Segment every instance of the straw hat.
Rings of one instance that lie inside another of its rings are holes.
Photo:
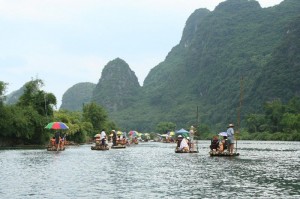
[[[229,124],[228,127],[229,128],[230,127],[234,127],[234,125],[233,124]]]

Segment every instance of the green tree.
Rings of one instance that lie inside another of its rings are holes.
[[[51,93],[47,93],[40,89],[44,84],[42,80],[40,79],[35,79],[25,84],[25,89],[23,95],[21,95],[17,104],[19,106],[25,107],[28,106],[32,106],[40,115],[49,116],[53,116],[53,106],[55,106],[57,102],[55,96]]]
[[[40,89],[44,85],[42,80],[36,79],[26,83],[23,95],[21,95],[17,103],[17,107],[21,110],[23,110],[19,112],[24,114],[24,118],[18,118],[21,120],[15,122],[14,126],[18,126],[23,123],[23,129],[15,128],[20,131],[13,133],[18,137],[23,138],[26,143],[31,144],[41,144],[48,141],[49,136],[46,132],[44,128],[45,126],[53,115],[53,106],[56,105],[56,99],[54,95],[50,93],[47,93]],[[47,100],[44,98],[47,97]]]
[[[95,132],[100,131],[103,129],[107,128],[108,116],[104,108],[97,104],[93,102],[92,103],[86,104],[84,105],[83,110],[83,120],[92,124],[95,131]]]
[[[286,107],[287,110],[286,111],[290,113],[299,114],[300,112],[300,97],[296,96],[294,97],[290,100],[289,101]]]
[[[5,96],[4,96],[6,89],[7,83],[6,83],[2,81],[0,81],[0,106],[2,106],[5,99]]]
[[[284,114],[283,115],[282,119],[280,123],[284,132],[291,132],[296,131],[300,129],[300,114],[286,113]]]
[[[247,127],[249,132],[252,133],[258,132],[262,130],[262,126],[264,125],[266,120],[265,121],[265,116],[262,114],[249,114],[246,118],[246,125]]]
[[[284,113],[284,107],[281,101],[282,100],[277,99],[270,102],[265,103],[264,110],[265,108],[265,115],[268,122],[269,130],[272,132],[278,132],[282,130],[280,124],[282,118]]]
[[[176,127],[176,124],[175,124],[171,122],[162,122],[158,123],[156,127],[156,131],[160,133],[165,133],[169,131],[174,131]]]
[[[196,140],[197,139],[211,139],[213,135],[214,135],[216,134],[212,134],[210,129],[208,125],[206,124],[200,124],[197,129],[195,133]]]

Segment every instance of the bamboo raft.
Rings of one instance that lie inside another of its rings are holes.
[[[175,149],[175,153],[199,153],[199,151],[182,151],[178,150],[176,151]]]
[[[228,156],[226,157],[238,156],[241,154],[237,153],[233,153],[231,154],[227,152],[215,152],[211,151],[209,152],[210,156]]]
[[[91,146],[91,150],[109,150],[109,146],[107,145],[94,145],[96,146]]]
[[[177,146],[175,149],[175,153],[199,153],[199,151],[197,150],[180,150]]]
[[[126,145],[125,145],[117,144],[119,145],[111,146],[111,149],[121,149],[126,148]]]
[[[57,150],[58,149],[54,146],[47,146],[47,151],[63,151],[65,150],[65,147],[62,147],[61,149],[61,147]]]

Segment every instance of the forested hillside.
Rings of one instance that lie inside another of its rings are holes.
[[[89,103],[91,100],[92,94],[94,89],[96,85],[92,83],[86,82],[84,83],[79,83],[73,86],[67,90],[64,94],[62,99],[62,103],[60,109],[64,109],[73,111],[82,110],[82,108],[85,103]]]
[[[134,72],[130,68],[128,64],[124,60],[117,58],[108,63],[103,69],[101,77],[93,92],[92,99],[95,102],[107,108],[109,112],[117,112],[127,107],[131,107],[138,99],[138,95],[140,87],[138,80]]]
[[[177,128],[186,127],[197,123],[197,106],[199,110],[198,124],[206,124],[217,130],[225,129],[228,123],[237,123],[237,111],[242,101],[241,117],[242,125],[245,120],[245,116],[251,113],[259,113],[263,111],[263,106],[267,101],[278,100],[285,102],[289,101],[293,96],[299,96],[300,56],[299,42],[300,0],[285,0],[280,5],[268,8],[261,8],[258,2],[245,0],[227,0],[216,7],[213,12],[206,9],[198,9],[188,18],[180,42],[170,51],[165,60],[151,70],[144,82],[143,87],[139,87],[138,82],[126,63],[120,59],[115,60],[107,64],[93,94],[93,100],[107,108],[112,119],[123,129],[152,130],[160,121],[169,121],[176,124]]]

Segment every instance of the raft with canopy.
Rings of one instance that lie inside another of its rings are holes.
[[[55,130],[55,134],[53,138],[51,138],[49,143],[46,148],[48,152],[49,151],[64,151],[65,149],[66,135],[65,133],[63,137],[62,130],[68,130],[69,128],[65,123],[61,122],[49,122],[45,127],[45,129]]]
[[[183,129],[181,129],[177,131],[176,130],[177,140],[178,143],[178,139],[182,138],[182,140],[180,140],[180,144],[179,146],[177,145],[175,149],[175,153],[197,153],[199,152],[197,148],[197,146],[195,142],[190,140],[189,137],[189,132],[182,128]],[[188,144],[187,140],[188,138],[190,143]]]

